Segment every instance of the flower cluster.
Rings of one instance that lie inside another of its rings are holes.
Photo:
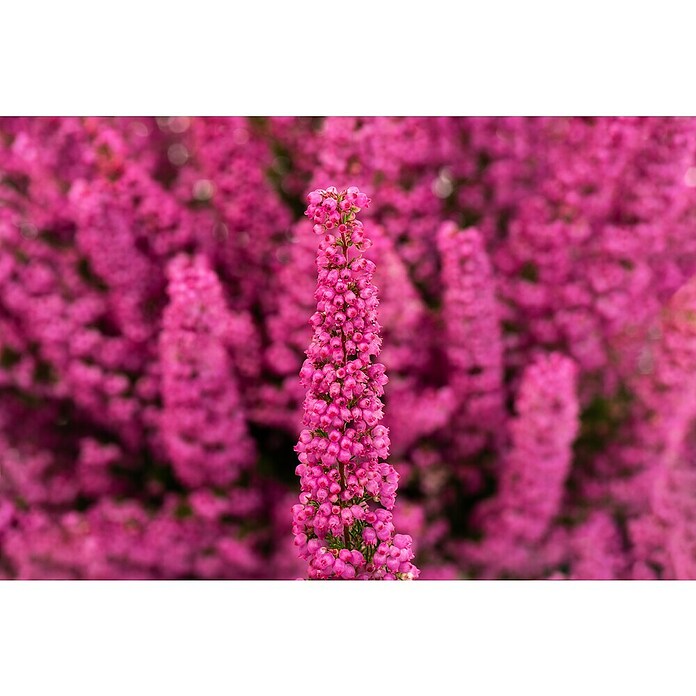
[[[248,435],[237,382],[226,345],[226,336],[232,327],[232,318],[226,308],[220,283],[203,258],[190,259],[184,256],[174,258],[169,267],[169,304],[164,312],[159,344],[163,391],[162,430],[166,448],[176,474],[183,483],[194,489],[203,485],[228,486],[254,461],[254,446]]]
[[[443,314],[446,322],[445,333],[446,347],[452,390],[461,397],[456,414],[451,424],[453,444],[459,456],[466,457],[481,451],[486,445],[495,446],[500,439],[505,418],[503,400],[503,350],[499,314],[491,268],[480,233],[474,229],[459,231],[455,223],[447,222],[440,227],[437,238],[442,264],[442,276],[445,288],[443,299]]]
[[[378,297],[372,278],[376,266],[361,253],[371,245],[357,213],[371,201],[354,186],[341,192],[332,187],[311,192],[306,215],[312,220],[314,232],[322,237],[317,254],[318,281],[315,296],[317,307],[311,318],[314,333],[300,375],[307,392],[304,404],[303,428],[296,449],[300,463],[296,468],[301,481],[300,502],[293,507],[295,543],[302,558],[308,560],[310,578],[374,579],[413,579],[420,573],[413,563],[412,541],[409,535],[396,534],[391,512],[396,500],[398,474],[386,460],[390,444],[388,429],[379,423],[383,416],[382,396],[387,379],[384,365],[374,361],[380,355],[381,339],[377,313]]]
[[[615,484],[626,505],[625,513],[629,518],[629,530],[633,543],[631,572],[637,577],[650,577],[657,571],[662,574],[684,578],[694,576],[696,553],[693,540],[693,523],[692,519],[694,463],[693,437],[696,412],[696,281],[692,279],[677,292],[668,303],[661,319],[659,337],[652,351],[651,360],[634,386],[636,401],[633,412],[633,446],[621,449],[622,476]]]
[[[516,401],[517,415],[510,425],[511,446],[504,459],[497,495],[482,504],[479,510],[484,541],[472,553],[472,557],[488,567],[487,574],[494,577],[505,572],[532,575],[530,571],[543,555],[536,550],[552,526],[555,516],[559,514],[572,461],[572,445],[578,430],[578,406],[576,392],[576,366],[570,359],[557,353],[540,356],[524,371]]]

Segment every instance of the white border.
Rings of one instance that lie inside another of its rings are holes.
[[[561,3],[556,0],[491,0],[481,1],[347,0],[333,3],[317,0],[235,2],[124,0],[110,4],[83,0],[43,1],[5,2],[0,15],[4,33],[0,42],[0,112],[7,114],[97,114],[364,115],[387,114],[463,115],[540,114],[551,115],[696,114],[696,91],[693,86],[695,8],[682,0],[620,2],[608,0]]]
[[[693,694],[693,636],[696,623],[696,584],[683,582],[444,582],[382,583],[272,582],[148,582],[11,582],[0,585],[0,688],[5,695],[121,696],[250,694],[288,696],[296,694],[366,695],[371,693],[576,695]]]

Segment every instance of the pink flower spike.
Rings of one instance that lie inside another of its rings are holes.
[[[368,205],[369,199],[355,187],[343,192],[331,187],[310,193],[307,215],[317,220],[319,209],[329,213],[328,222],[313,229],[323,235],[317,254],[318,279],[316,292],[317,310],[310,320],[314,333],[299,378],[305,389],[303,428],[296,448],[301,464],[296,470],[300,478],[302,501],[317,504],[317,514],[310,520],[303,508],[293,507],[293,529],[300,558],[309,562],[308,577],[383,579],[390,574],[383,571],[386,562],[393,579],[412,579],[418,577],[418,569],[410,563],[408,573],[399,573],[399,568],[413,559],[410,536],[394,534],[391,510],[395,501],[398,476],[391,465],[384,461],[389,448],[388,429],[382,426],[384,386],[387,382],[384,366],[377,362],[381,347],[380,328],[377,318],[377,291],[373,283],[374,263],[363,258],[362,252],[370,243],[362,223],[355,219],[355,208]],[[377,506],[369,514],[365,508],[366,496]],[[333,555],[326,553],[325,548],[338,549],[336,567]],[[386,551],[374,553],[378,539]],[[315,554],[313,542],[323,545]],[[333,506],[326,502],[330,493]]]

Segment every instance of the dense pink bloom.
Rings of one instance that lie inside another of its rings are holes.
[[[189,156],[180,167],[175,189],[176,195],[195,209],[195,224],[200,245],[207,252],[234,302],[233,310],[258,302],[269,312],[276,304],[268,278],[278,267],[276,252],[290,225],[288,211],[272,188],[266,176],[266,170],[273,163],[269,145],[258,133],[248,118],[204,118],[192,119],[182,134],[180,145]]]
[[[253,444],[248,435],[237,382],[228,353],[227,345],[228,335],[233,328],[232,318],[225,305],[219,280],[202,258],[177,257],[170,264],[168,290],[170,301],[165,311],[159,345],[162,374],[162,436],[177,475],[184,484],[193,487],[208,485],[226,486],[238,479],[243,469],[249,467],[254,457]]]
[[[159,511],[153,514],[136,501],[117,502],[106,499],[84,513],[73,511],[58,515],[36,511],[24,515],[18,514],[11,529],[6,530],[4,544],[7,560],[13,565],[17,578],[115,579],[216,578],[256,578],[263,568],[256,546],[259,540],[253,536],[240,540],[239,522],[230,522],[231,517],[250,518],[259,502],[254,500],[237,510],[233,499],[221,498],[208,490],[201,490],[184,499],[171,495]]]
[[[674,483],[689,467],[690,450],[688,444],[689,433],[696,415],[696,333],[693,320],[696,303],[695,284],[693,279],[675,293],[655,320],[642,331],[640,346],[632,356],[636,368],[627,376],[626,385],[631,398],[623,408],[624,414],[615,439],[595,457],[592,468],[580,477],[584,497],[594,506],[620,511],[626,535],[630,540],[629,559],[626,571],[627,577],[675,576],[666,550],[665,525],[679,527],[685,519],[679,510],[684,503],[672,494],[679,488]]]
[[[625,570],[626,559],[622,547],[621,537],[619,528],[607,512],[593,512],[589,518],[577,526],[572,532],[570,542],[571,562],[571,578],[576,579],[614,579],[622,577]]]
[[[480,514],[484,537],[481,547],[474,551],[494,573],[503,572],[529,573],[527,567],[535,568],[535,547],[541,543],[561,509],[565,484],[572,463],[572,445],[578,431],[578,406],[576,392],[576,366],[573,361],[558,353],[540,356],[525,370],[516,399],[517,416],[510,423],[510,450],[503,460],[497,496],[481,505]]]
[[[696,580],[696,514],[694,508],[696,497],[696,450],[693,431],[690,439],[677,459],[667,468],[660,471],[652,497],[651,515],[635,523],[632,531],[634,536],[643,541],[639,534],[646,528],[652,533],[647,545],[636,545],[639,550],[639,567],[644,568],[647,563],[651,563],[653,574],[657,568],[661,577]]]
[[[458,455],[465,457],[476,453],[486,446],[500,442],[505,418],[504,409],[502,344],[500,320],[491,268],[481,236],[475,228],[459,231],[454,223],[445,223],[440,227],[437,240],[442,263],[443,303],[442,313],[445,324],[445,350],[448,361],[449,380],[458,402],[456,411],[451,423],[453,444]]]
[[[486,118],[367,117],[195,118],[179,117],[0,118],[0,577],[278,577],[319,576],[395,576],[397,531],[412,538],[422,577],[695,578],[694,476],[696,367],[693,323],[696,258],[696,118]],[[308,234],[305,193],[329,181],[371,192],[374,202],[359,213],[371,234],[351,219],[349,257],[339,245],[341,216],[366,201],[338,200],[338,191],[312,193],[310,226],[321,234]],[[288,532],[298,454],[319,458],[301,477],[307,487],[296,547]],[[376,300],[358,289],[335,289],[339,282],[379,287],[379,330],[356,330],[355,320],[372,321]],[[321,259],[340,275],[319,281],[327,297],[314,297],[318,240]],[[345,343],[323,323],[339,318],[353,329]],[[292,451],[305,416],[311,438]],[[356,480],[341,482],[340,466],[354,467]],[[317,325],[306,322],[322,302]]]
[[[300,463],[296,469],[301,481],[300,502],[293,507],[295,541],[301,557],[309,561],[309,578],[376,579],[413,579],[420,573],[412,563],[411,536],[396,533],[391,512],[395,504],[398,475],[386,461],[390,444],[388,430],[379,423],[383,416],[382,396],[387,379],[384,366],[373,360],[379,356],[381,345],[380,326],[377,320],[377,291],[372,281],[375,265],[361,254],[371,244],[356,214],[371,201],[355,187],[339,192],[333,187],[310,192],[306,214],[314,224],[314,232],[322,237],[317,254],[318,284],[315,292],[316,312],[310,317],[314,332],[300,376],[307,391],[302,430],[296,449]]]
[[[629,512],[636,516],[630,527],[635,544],[634,559],[638,570],[648,565],[671,578],[696,578],[696,549],[693,538],[694,530],[693,519],[695,458],[693,446],[694,421],[696,417],[696,279],[692,279],[677,292],[667,305],[660,326],[659,338],[648,361],[644,363],[644,373],[634,386],[642,419],[634,424],[636,442],[641,450],[624,448],[623,452],[627,454],[622,463],[631,467],[622,472],[630,482]],[[625,492],[627,479],[623,477],[621,490]]]

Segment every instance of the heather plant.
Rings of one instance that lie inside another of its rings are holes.
[[[419,570],[413,565],[412,537],[396,533],[391,512],[395,504],[398,474],[386,460],[390,444],[388,431],[380,422],[383,416],[382,397],[387,380],[384,365],[375,361],[381,350],[380,326],[377,320],[377,290],[372,281],[375,265],[361,253],[372,244],[356,214],[371,202],[354,186],[340,192],[332,187],[311,192],[306,214],[314,223],[314,232],[322,237],[317,254],[318,283],[315,293],[316,311],[310,319],[315,331],[300,374],[307,393],[304,404],[303,428],[296,448],[300,463],[296,469],[301,481],[300,502],[293,507],[293,531],[300,556],[308,561],[309,578],[376,579],[412,579],[419,576]]]
[[[477,510],[483,534],[482,542],[470,551],[474,562],[482,564],[488,577],[509,574],[527,576],[537,575],[540,569],[534,565],[548,563],[541,549],[561,508],[565,482],[569,474],[572,460],[572,445],[578,428],[578,407],[576,393],[576,366],[570,359],[558,353],[540,356],[525,369],[516,398],[516,415],[509,424],[511,444],[502,461],[497,494],[481,504]]]
[[[487,447],[499,445],[505,420],[501,326],[493,277],[483,241],[478,231],[474,229],[459,231],[454,223],[448,222],[439,228],[437,240],[442,263],[443,297],[443,318],[446,323],[444,334],[450,382],[453,391],[459,398],[455,415],[451,425],[451,438],[456,454],[463,459]]]
[[[173,259],[169,267],[169,303],[164,313],[162,330],[159,339],[163,402],[161,428],[165,445],[177,477],[188,487],[197,488],[203,485],[227,486],[235,481],[254,460],[254,447],[248,433],[237,381],[226,345],[227,336],[233,328],[232,317],[226,308],[220,283],[203,258],[190,259],[184,256]]]

